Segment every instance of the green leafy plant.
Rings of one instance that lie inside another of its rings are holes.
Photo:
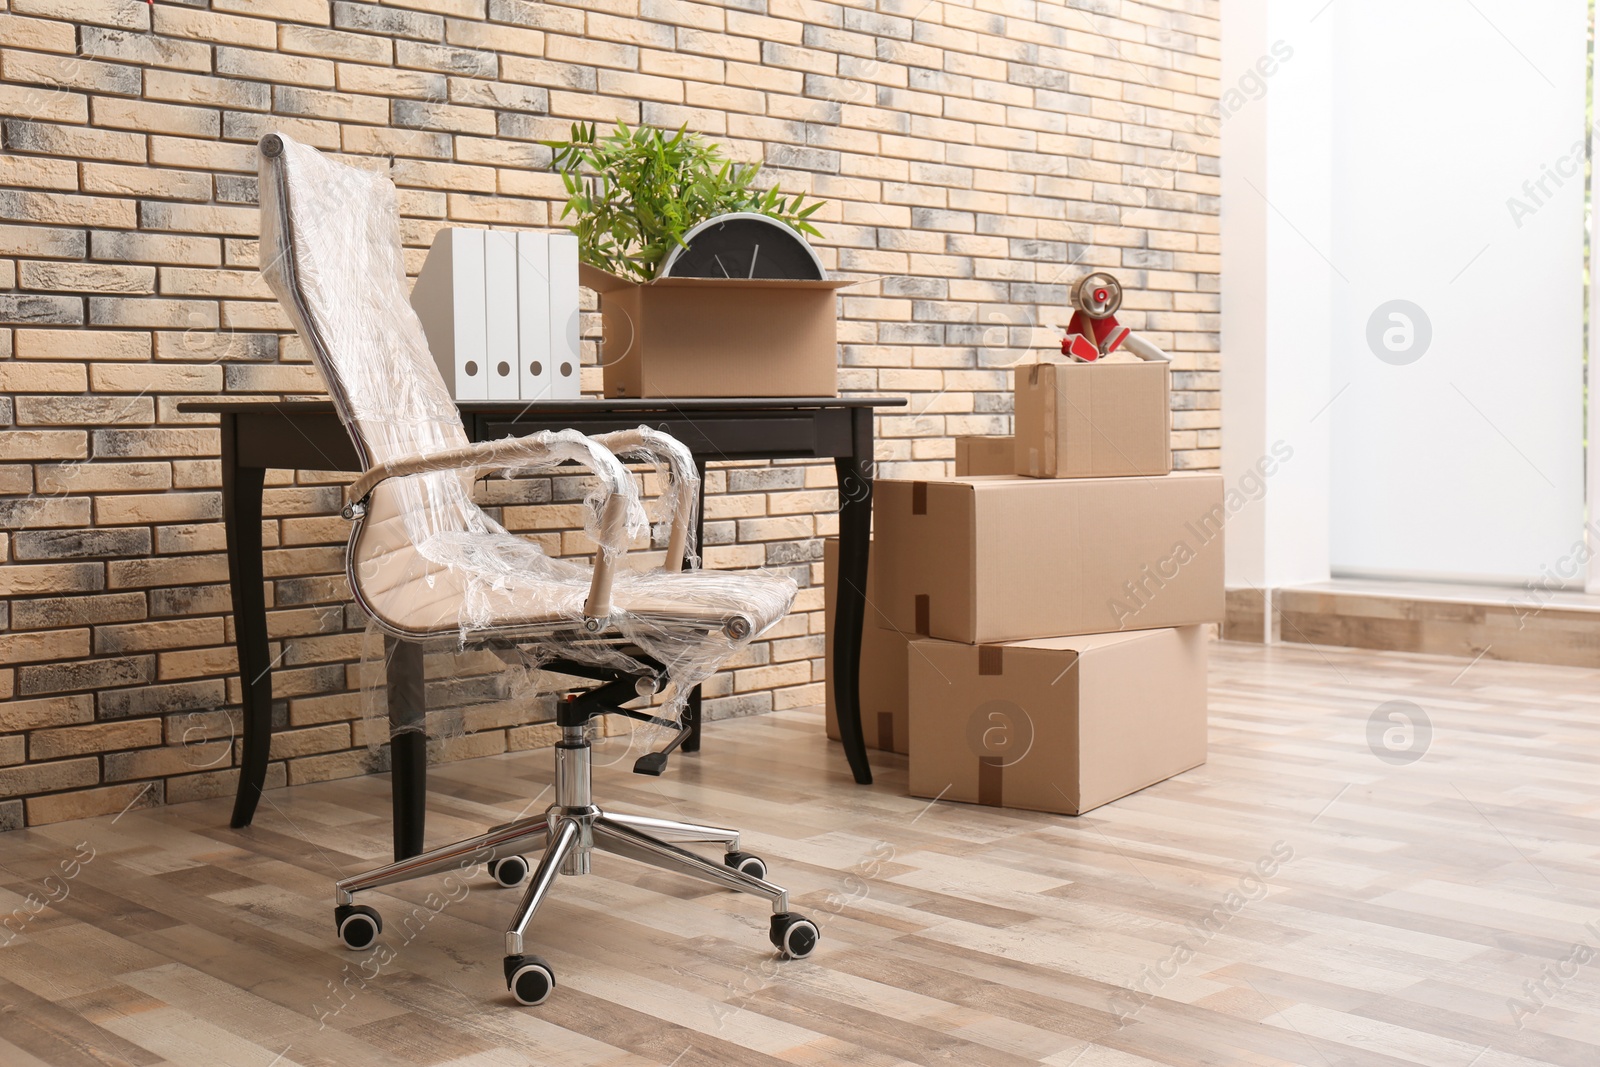
[[[804,206],[802,194],[787,198],[776,185],[761,191],[754,186],[761,164],[740,164],[727,159],[717,146],[682,128],[673,133],[646,126],[630,128],[622,124],[606,136],[598,136],[594,124],[575,123],[569,140],[542,142],[553,151],[551,167],[561,175],[569,197],[561,218],[576,217],[571,227],[578,237],[580,259],[593,266],[636,281],[652,280],[662,260],[694,225],[719,214],[742,211],[768,215],[812,236],[822,235],[806,220],[824,204],[820,200]]]

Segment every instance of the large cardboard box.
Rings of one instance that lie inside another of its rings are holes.
[[[789,281],[753,279],[661,278],[642,285],[583,264],[579,281],[599,294],[604,336],[600,354],[606,396],[622,398],[746,397],[832,397],[837,393],[836,290],[859,283],[851,280]]]
[[[908,752],[908,694],[907,659],[910,636],[879,624],[873,589],[876,565],[869,554],[866,613],[861,644],[861,660],[858,692],[863,736],[867,747],[904,754]],[[824,542],[826,657],[825,711],[827,737],[840,740],[833,689],[833,638],[836,598],[834,577],[837,573],[839,547],[837,538],[828,538]]]
[[[983,475],[1013,474],[1015,470],[1014,438],[1010,436],[958,436],[955,440],[955,473],[957,477]]]
[[[1182,472],[1164,476],[1081,479],[1037,479],[995,476],[919,481],[879,480],[874,491],[876,600],[885,624],[906,632],[972,644],[1217,622],[1223,618],[1223,479],[1216,473]]]
[[[1172,471],[1170,440],[1170,365],[1163,361],[1133,362],[1047,363],[1019,366],[1014,371],[1015,403],[1015,473],[1031,477],[1060,478],[1159,475]]]
[[[913,642],[910,662],[911,745],[908,789],[915,796],[1077,815],[1204,763],[1207,754],[1206,628],[1195,626],[974,646],[922,638]]]

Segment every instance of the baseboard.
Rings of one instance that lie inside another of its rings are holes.
[[[1224,636],[1229,640],[1315,644],[1587,667],[1600,666],[1600,597],[1566,592],[1545,594],[1512,588],[1394,583],[1364,580],[1275,588],[1269,598],[1261,589],[1229,589]]]

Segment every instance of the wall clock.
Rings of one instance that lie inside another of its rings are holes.
[[[684,235],[684,244],[673,249],[662,262],[656,277],[790,280],[824,280],[826,275],[819,257],[800,233],[781,221],[758,213],[738,212],[716,216],[698,224]]]

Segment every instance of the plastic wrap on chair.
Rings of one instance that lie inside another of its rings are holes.
[[[555,703],[566,686],[563,680],[542,670],[545,660],[516,648],[497,650],[474,646],[461,650],[452,636],[416,645],[425,666],[427,700],[411,705],[403,692],[391,706],[390,677],[404,643],[395,641],[370,621],[362,637],[360,672],[362,727],[359,737],[373,753],[394,735],[417,731],[436,741],[452,741],[472,734],[554,720]]]
[[[700,490],[693,459],[681,443],[647,426],[590,439],[572,429],[471,445],[409,302],[395,189],[383,174],[340,164],[279,134],[262,141],[262,272],[309,349],[374,482],[352,530],[347,564],[353,595],[383,633],[411,641],[453,636],[458,650],[485,644],[523,650],[518,661],[527,672],[561,658],[642,673],[660,664],[662,713],[676,718],[689,691],[788,612],[795,584],[781,575],[676,569],[697,550],[690,540]],[[577,464],[591,475],[582,515],[596,554],[582,560],[552,557],[536,542],[508,531],[473,500],[473,478],[485,472],[549,475]],[[627,553],[650,525],[636,483],[618,456],[654,463],[663,491],[655,502],[657,535],[670,545],[666,567],[630,569]]]
[[[661,543],[668,553],[665,564],[667,569],[694,568],[699,565],[698,547],[693,540],[699,508],[700,478],[692,454],[686,446],[666,433],[641,425],[634,429],[598,435],[593,438],[621,458],[642,457],[653,464],[658,478],[666,488],[658,499],[654,541]]]

